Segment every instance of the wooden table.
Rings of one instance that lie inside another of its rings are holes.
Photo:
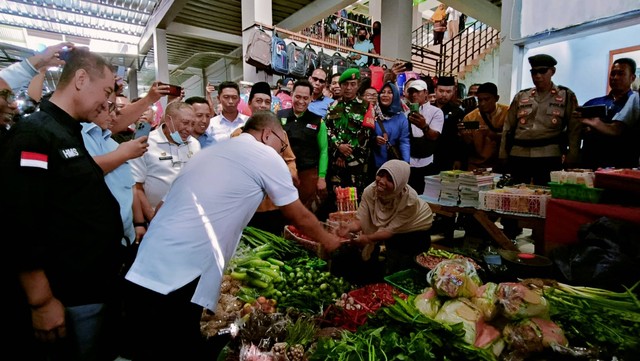
[[[486,230],[492,239],[502,248],[507,250],[518,251],[517,247],[514,244],[492,220],[498,217],[517,220],[519,227],[532,229],[532,238],[535,243],[535,252],[544,256],[545,252],[544,232],[545,226],[545,219],[539,217],[524,215],[519,215],[483,210],[471,207],[446,206],[435,203],[428,202],[433,212],[448,217],[454,217],[459,213],[469,214]]]

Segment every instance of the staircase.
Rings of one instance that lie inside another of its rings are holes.
[[[454,37],[439,45],[433,45],[433,27],[431,23],[427,23],[412,32],[412,61],[417,71],[432,73],[439,76],[455,76],[461,79],[470,71],[479,64],[481,60],[500,45],[499,31],[477,20],[468,26]]]

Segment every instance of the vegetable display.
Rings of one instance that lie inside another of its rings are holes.
[[[637,295],[638,284],[624,292],[613,292],[595,288],[571,286],[550,280],[530,279],[519,282],[482,283],[475,264],[468,259],[448,252],[431,250],[421,255],[442,258],[427,274],[413,270],[402,271],[380,283],[372,284],[356,289],[343,279],[332,274],[329,263],[295,242],[247,226],[235,255],[226,267],[218,307],[215,313],[203,312],[202,332],[209,337],[233,323],[240,331],[227,348],[233,355],[226,360],[266,360],[281,361],[324,360],[518,360],[540,359],[554,352],[561,359],[568,359],[568,355],[604,359],[633,359],[640,351],[640,302]]]

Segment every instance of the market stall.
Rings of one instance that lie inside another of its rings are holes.
[[[241,245],[226,272],[218,308],[215,313],[203,312],[202,334],[215,340],[221,334],[233,334],[219,360],[480,360],[595,359],[612,360],[614,356],[622,359],[640,351],[640,303],[636,287],[620,293],[591,288],[577,287],[541,279],[518,280],[516,276],[494,282],[488,265],[481,259],[435,249],[417,255],[415,268],[385,276],[383,283],[355,285],[331,274],[331,263],[318,257],[320,249],[299,243],[248,227],[243,234]]]

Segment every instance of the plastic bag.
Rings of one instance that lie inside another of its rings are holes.
[[[445,296],[453,298],[460,297],[471,297],[475,295],[478,288],[482,283],[472,263],[465,259],[453,259],[442,261],[433,269],[427,274],[427,280],[439,295]]]
[[[549,306],[547,300],[537,291],[532,290],[520,283],[510,283],[506,282],[498,284],[497,293],[497,298],[502,310],[502,314],[509,319],[519,319],[531,317],[543,317],[548,318],[549,312]]]
[[[471,300],[481,311],[485,320],[491,320],[495,317],[498,312],[498,308],[497,305],[498,301],[497,294],[497,289],[498,285],[491,282],[489,282],[479,287],[476,293],[476,297],[472,297]]]
[[[439,322],[451,325],[462,323],[465,334],[463,338],[466,343],[473,345],[476,339],[476,323],[482,319],[482,312],[474,306],[467,298],[459,298],[457,299],[446,301],[440,309],[434,319]]]
[[[421,294],[417,295],[414,301],[414,304],[419,311],[423,314],[431,318],[434,318],[438,312],[442,304],[441,300],[438,297],[436,292],[434,288],[429,288]]]

